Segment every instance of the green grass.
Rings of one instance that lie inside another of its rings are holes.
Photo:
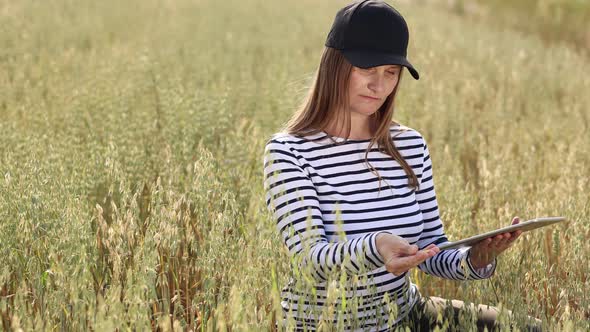
[[[442,2],[430,2],[440,4],[456,13],[469,19],[478,20],[484,20],[488,25],[519,32],[536,35],[548,44],[555,44],[567,46],[590,56],[590,31],[587,26],[590,19],[590,3],[583,0],[520,0],[516,1],[504,0],[477,0],[473,1],[457,0]]]
[[[2,330],[113,330],[144,329],[243,330],[270,329],[278,306],[278,292],[289,277],[289,260],[264,204],[262,181],[262,151],[267,138],[282,125],[300,102],[319,61],[323,43],[335,13],[345,2],[288,1],[278,2],[251,0],[235,3],[212,1],[26,1],[0,4],[0,208],[0,314]],[[395,118],[425,135],[431,152],[440,207],[448,236],[454,238],[507,224],[515,214],[526,220],[538,216],[565,215],[571,223],[528,234],[500,260],[496,275],[487,282],[457,283],[412,273],[423,294],[510,307],[515,313],[539,316],[550,330],[588,329],[590,309],[588,269],[590,200],[590,96],[590,61],[573,47],[544,43],[537,33],[512,33],[492,25],[443,12],[434,7],[404,2],[398,6],[409,22],[411,34],[409,58],[421,73],[420,81],[403,81]]]

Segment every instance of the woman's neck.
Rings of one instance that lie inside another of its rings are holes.
[[[370,118],[366,116],[361,116],[351,113],[351,126],[349,135],[348,139],[370,139],[374,136],[371,130],[370,121],[369,123]],[[332,122],[324,131],[332,136],[339,137],[344,137],[346,133],[345,124],[336,124],[336,122]]]

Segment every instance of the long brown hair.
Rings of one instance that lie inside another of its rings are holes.
[[[281,131],[294,135],[311,135],[321,132],[330,124],[333,119],[337,119],[338,124],[341,118],[345,118],[346,138],[350,135],[350,115],[348,111],[348,86],[351,71],[353,67],[338,50],[325,46],[320,62],[315,79],[302,106],[297,110]],[[381,152],[390,156],[402,166],[408,178],[410,188],[418,188],[418,179],[410,166],[401,155],[394,143],[389,129],[392,124],[397,124],[393,119],[395,97],[400,83],[403,70],[402,65],[399,79],[392,93],[388,96],[379,110],[371,115],[371,129],[374,133],[365,153],[365,161],[372,173],[379,177],[379,190],[382,178],[377,171],[368,161],[368,154],[372,146],[377,143]]]

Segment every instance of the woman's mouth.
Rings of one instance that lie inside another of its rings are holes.
[[[376,101],[381,99],[380,98],[372,97],[363,95],[359,95],[362,97],[368,100]]]

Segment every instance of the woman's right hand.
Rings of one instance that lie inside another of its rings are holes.
[[[377,249],[385,261],[386,270],[396,275],[400,275],[414,267],[416,267],[427,259],[437,254],[440,250],[436,245],[432,244],[421,250],[415,245],[411,245],[404,239],[396,235],[385,233],[381,233],[377,235],[376,242]]]

